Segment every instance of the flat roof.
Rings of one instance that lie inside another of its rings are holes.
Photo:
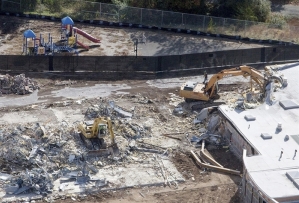
[[[290,65],[279,66],[282,74],[287,78],[288,86],[273,93],[275,100],[271,106],[265,103],[254,109],[238,110],[233,109],[226,105],[220,106],[219,109],[223,114],[224,116],[228,118],[244,137],[260,154],[255,156],[248,157],[246,156],[243,161],[249,175],[258,187],[271,198],[295,196],[299,195],[299,190],[287,176],[286,173],[293,171],[299,171],[299,108],[284,110],[279,103],[281,101],[289,100],[299,104],[299,64],[288,64]],[[248,121],[244,118],[247,114],[256,117],[256,121]],[[263,139],[261,136],[262,133],[266,133],[273,137],[271,139]],[[278,123],[282,123],[282,131],[277,134],[276,129]],[[298,140],[293,139],[293,135],[298,135]],[[285,140],[286,135],[289,135],[289,140]],[[296,149],[297,151],[296,157],[294,157],[295,151]],[[282,157],[280,159],[281,151],[283,151]]]

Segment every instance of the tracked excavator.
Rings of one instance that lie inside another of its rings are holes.
[[[108,117],[100,117],[90,121],[85,121],[79,124],[78,128],[80,132],[80,136],[86,147],[89,150],[88,155],[93,156],[97,156],[114,154],[115,155],[119,154],[119,150],[117,145],[115,141],[115,136],[112,127],[112,123],[110,118]],[[108,147],[104,139],[104,138],[110,135],[111,143]]]
[[[282,84],[283,83],[282,78],[276,76],[264,74],[250,66],[242,66],[238,67],[229,69],[225,69],[216,74],[213,75],[207,83],[196,83],[188,81],[181,86],[179,93],[180,96],[184,98],[186,102],[190,104],[190,108],[194,110],[199,109],[205,108],[211,106],[216,106],[224,103],[222,102],[214,102],[214,100],[219,98],[217,93],[218,89],[218,81],[224,78],[236,76],[245,76],[243,77],[251,76],[251,91],[252,89],[252,80],[258,84],[260,88],[260,92],[264,97],[265,92],[265,88],[269,82],[275,79]]]

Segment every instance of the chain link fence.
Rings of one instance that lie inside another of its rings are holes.
[[[223,35],[240,36],[244,38],[264,40],[275,40],[289,42],[299,43],[299,34],[298,36],[299,27],[294,26],[269,24],[265,23],[216,17],[190,14],[158,10],[132,7],[123,7],[112,4],[101,3],[78,0],[56,0],[60,3],[49,5],[35,2],[42,2],[44,1],[28,0],[2,0],[1,10],[5,12],[37,14],[42,15],[49,16],[49,15],[60,18],[67,16],[67,15],[76,20],[105,21],[117,23],[121,23],[136,24],[149,27],[168,28],[192,30],[200,32]]]

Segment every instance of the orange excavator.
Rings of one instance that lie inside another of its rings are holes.
[[[197,101],[199,105],[198,108],[205,108],[212,105],[206,105],[209,104],[213,104],[213,100],[219,97],[217,94],[218,88],[218,81],[224,78],[236,76],[243,76],[245,77],[250,76],[252,80],[258,84],[260,88],[260,93],[263,95],[265,92],[265,88],[269,81],[272,81],[272,79],[276,79],[282,84],[283,82],[281,78],[274,76],[269,76],[265,75],[252,67],[248,66],[242,66],[238,67],[229,69],[225,69],[216,74],[213,75],[207,83],[197,83],[188,81],[181,86],[179,93],[180,96],[184,98],[186,102],[195,102]],[[252,82],[251,84],[251,90],[252,88]]]

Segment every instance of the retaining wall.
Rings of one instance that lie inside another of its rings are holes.
[[[157,77],[171,77],[188,76],[202,74],[204,70],[208,70],[208,73],[214,73],[226,68],[233,66],[244,65],[250,65],[254,66],[267,63],[275,62],[279,63],[291,60],[298,60],[299,56],[299,46],[294,45],[290,46],[265,47],[249,49],[222,51],[203,53],[181,55],[159,56],[146,57],[140,56],[50,56],[30,56],[8,55],[0,55],[0,73],[41,73],[47,73],[48,76],[53,75],[66,75],[74,77],[77,76],[89,78],[117,80],[122,79],[147,79]]]

